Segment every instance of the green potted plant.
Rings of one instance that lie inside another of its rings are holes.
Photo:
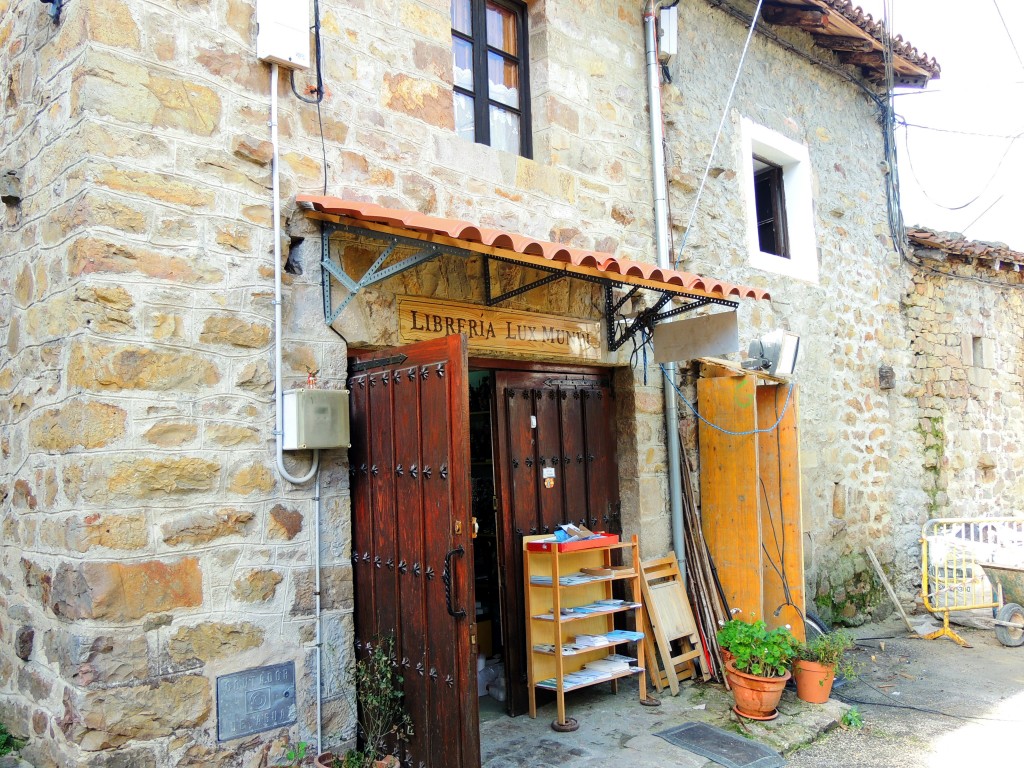
[[[734,711],[745,718],[760,720],[771,720],[778,716],[777,707],[786,683],[791,676],[789,668],[801,645],[786,626],[768,630],[764,622],[760,620],[734,629],[735,634],[729,645],[729,649],[735,656],[734,660],[726,664],[726,672],[735,700]]]
[[[394,754],[389,754],[389,743],[395,745],[408,740],[413,734],[412,720],[404,708],[403,679],[395,662],[395,642],[393,634],[378,639],[366,657],[357,661],[352,672],[352,679],[357,693],[360,748],[351,750],[341,757],[329,752],[318,755],[316,764],[319,768],[397,768],[399,762]]]
[[[724,665],[731,661],[735,658],[735,654],[732,650],[732,645],[738,642],[740,635],[749,624],[739,619],[732,619],[721,624],[716,636]]]
[[[793,666],[793,674],[799,698],[810,703],[822,704],[829,699],[833,683],[837,673],[852,677],[855,670],[845,658],[845,653],[855,645],[853,639],[846,631],[838,630],[815,638],[801,647]]]

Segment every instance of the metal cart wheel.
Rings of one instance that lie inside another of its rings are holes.
[[[810,611],[806,611],[804,617],[805,636],[807,641],[819,638],[830,633],[832,629],[827,623],[814,613]]]
[[[996,616],[996,620],[1007,624],[996,624],[995,629],[995,634],[1000,643],[1009,647],[1016,647],[1024,645],[1024,607],[1016,603],[1007,603],[1000,608]]]

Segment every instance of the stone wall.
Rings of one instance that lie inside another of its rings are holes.
[[[3,459],[0,567],[0,720],[32,739],[28,756],[38,766],[253,766],[279,763],[287,742],[314,737],[313,491],[281,481],[273,460],[273,224],[270,192],[269,67],[256,60],[253,0],[100,0],[68,4],[57,27],[37,0],[0,0],[0,68],[5,74],[1,153],[22,175],[23,201],[5,209],[0,267],[0,447]],[[453,133],[449,0],[322,0],[325,98],[319,109],[292,97],[285,72],[279,84],[284,250],[284,386],[317,371],[324,386],[344,386],[348,343],[387,344],[381,325],[398,292],[423,292],[460,300],[480,299],[473,263],[444,258],[369,291],[330,330],[322,321],[319,228],[293,207],[296,192],[320,192],[474,222],[638,260],[653,261],[651,196],[640,2],[595,1],[584,15],[571,0],[529,2],[534,158],[525,159],[459,140]],[[805,352],[800,367],[805,549],[809,587],[823,606],[859,615],[873,587],[861,554],[870,542],[888,566],[910,557],[909,531],[941,496],[923,488],[933,429],[916,416],[939,391],[925,372],[908,375],[926,337],[908,338],[900,311],[906,280],[888,239],[876,108],[855,85],[756,36],[680,266],[689,270],[769,289],[775,299],[739,307],[743,342],[780,324],[801,334]],[[744,240],[738,121],[742,115],[807,145],[814,171],[815,225],[821,278],[814,285],[750,269]],[[680,47],[665,94],[675,244],[680,244],[745,34],[743,26],[705,3],[680,3]],[[631,368],[624,352],[615,375],[623,527],[642,536],[645,557],[669,550],[660,370]],[[327,452],[322,473],[325,743],[340,743],[354,735],[352,692],[344,677],[352,638],[348,479],[345,452]],[[299,726],[217,744],[214,683],[224,673],[293,660],[299,677]],[[992,475],[993,499],[1009,499],[1018,459],[979,412],[977,425],[996,464],[980,466],[967,433],[954,438],[945,414],[943,456]],[[600,296],[562,281],[522,298],[522,305],[587,317],[600,313]],[[970,417],[984,401],[1019,419],[1001,379],[976,400],[946,389]],[[993,314],[977,330],[996,339],[997,360],[1017,366],[1001,316]],[[355,272],[373,256],[361,241],[340,239],[331,248]],[[812,56],[824,56],[804,33],[788,31],[784,38]],[[897,371],[896,389],[880,390],[877,370],[885,364]],[[946,480],[965,499],[971,484]],[[313,79],[298,73],[300,92]]]
[[[907,393],[909,409],[917,416],[912,428],[923,443],[922,466],[918,487],[926,497],[927,517],[973,517],[1019,515],[1024,465],[1022,383],[1024,352],[1020,330],[1024,315],[1021,274],[1012,262],[999,269],[996,264],[966,259],[934,249],[916,248],[920,265],[907,268],[912,282],[903,303],[909,342],[914,355],[914,367],[906,372],[911,384]],[[902,542],[908,553],[919,551],[909,525]]]
[[[4,211],[2,409],[3,515],[0,719],[32,741],[26,753],[36,765],[254,765],[278,762],[288,741],[313,737],[312,490],[283,483],[273,466],[272,275],[268,67],[254,59],[254,4],[247,0],[72,3],[54,26],[38,1],[14,0],[0,4],[0,58],[7,73],[2,152],[20,172],[25,199]],[[317,370],[325,386],[344,385],[346,344],[321,322],[317,230],[293,210],[294,193],[329,188],[331,193],[504,227],[559,241],[646,259],[651,244],[641,42],[634,16],[610,1],[581,16],[568,1],[531,3],[535,160],[523,159],[460,141],[452,134],[449,3],[322,2],[327,97],[320,109],[297,102],[281,76],[282,195],[286,214],[285,387]],[[337,743],[353,736],[352,692],[343,675],[351,643],[347,468],[341,452],[327,455],[323,472],[326,742]],[[291,659],[299,676],[299,727],[217,745],[214,688],[218,675]],[[627,486],[628,506],[662,507],[658,467],[641,466],[647,487]],[[637,454],[657,441],[654,413],[640,436],[623,444]],[[419,285],[447,279],[443,263],[409,277]],[[577,300],[555,289],[539,298],[556,309]]]
[[[673,84],[665,89],[675,246],[685,269],[770,289],[772,304],[744,302],[740,308],[741,347],[772,328],[783,327],[801,335],[801,355],[795,380],[799,383],[804,541],[807,593],[823,612],[857,616],[877,595],[863,548],[870,544],[888,567],[894,561],[892,513],[901,492],[892,475],[893,461],[915,462],[893,421],[907,378],[894,390],[879,390],[877,369],[884,364],[905,371],[910,360],[899,310],[902,291],[900,264],[887,232],[881,136],[875,103],[860,88],[762,36],[754,35],[690,232],[686,229],[747,32],[739,21],[706,3],[680,3],[680,52],[670,66]],[[750,268],[746,238],[741,166],[746,163],[740,140],[740,118],[749,119],[807,147],[810,159],[819,278],[815,284]],[[803,32],[773,27],[772,31],[812,58],[836,63]],[[683,430],[692,437],[696,430],[690,423]]]
[[[136,3],[117,0],[67,4],[57,27],[37,1],[3,2],[0,41],[6,82],[2,155],[20,171],[25,199],[4,211],[3,414],[3,518],[0,719],[31,741],[26,754],[35,765],[236,765],[278,761],[287,739],[315,734],[312,538],[313,490],[284,484],[274,467],[271,348],[273,283],[267,68],[253,59],[254,11],[249,1]],[[336,741],[353,735],[351,691],[338,680],[348,654],[352,599],[348,546],[347,468],[342,455],[327,455],[323,473],[325,635],[331,659],[325,729]],[[214,687],[217,676],[269,663],[294,661],[299,679],[299,727],[217,746]],[[318,294],[317,274],[287,276],[285,385],[323,368],[329,384],[343,384],[344,350],[329,330],[296,314],[295,297]],[[283,184],[287,195],[323,174],[317,155],[295,139],[304,118],[293,106],[284,115]]]

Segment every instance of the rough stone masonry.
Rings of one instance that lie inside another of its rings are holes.
[[[4,207],[0,270],[0,721],[30,742],[25,754],[35,766],[262,766],[281,763],[285,744],[315,735],[311,491],[280,480],[273,460],[272,277],[268,66],[255,60],[254,0],[100,0],[66,3],[56,26],[37,0],[0,0],[0,157],[20,175],[22,200]],[[758,35],[754,42],[680,267],[771,290],[773,303],[739,307],[744,341],[781,325],[801,334],[802,474],[807,586],[821,605],[854,621],[872,608],[863,544],[871,542],[912,601],[915,530],[926,516],[949,510],[1013,508],[1021,461],[1019,298],[991,301],[968,281],[945,284],[906,270],[892,248],[886,221],[881,139],[873,106],[852,84]],[[523,158],[460,140],[454,135],[449,0],[322,0],[325,98],[320,110],[292,98],[283,73],[280,127],[285,236],[284,371],[286,387],[315,371],[331,387],[345,384],[347,343],[323,323],[318,269],[319,231],[294,210],[294,194],[317,191],[474,222],[638,260],[653,261],[651,188],[639,0],[594,0],[583,14],[572,0],[529,2],[534,157]],[[812,167],[819,282],[786,279],[751,268],[744,239],[738,122],[745,116],[808,147]],[[679,247],[746,29],[702,1],[680,4],[680,51],[664,89],[675,243]],[[626,355],[615,372],[624,529],[641,535],[646,557],[669,549],[660,371],[628,368]],[[325,743],[352,739],[354,696],[345,676],[352,636],[348,476],[345,452],[327,452],[322,474]],[[298,725],[223,744],[216,742],[214,683],[223,674],[287,660],[297,664]],[[471,264],[444,259],[386,282],[355,301],[337,328],[350,340],[387,343],[396,293],[480,300]],[[509,304],[590,319],[601,313],[597,297],[562,281]],[[973,335],[994,343],[992,377],[964,366],[956,323],[967,313]],[[376,256],[356,239],[337,243],[355,273]],[[800,30],[781,30],[784,39],[811,57],[831,57]],[[895,371],[891,390],[877,385],[883,365]]]

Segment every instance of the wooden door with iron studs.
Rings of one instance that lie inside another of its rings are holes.
[[[468,368],[465,336],[457,335],[387,350],[359,353],[350,358],[352,546],[357,658],[364,658],[383,638],[394,637],[398,669],[404,680],[404,704],[414,723],[410,741],[393,746],[403,766],[415,768],[477,768],[480,762],[475,654],[475,631],[468,433]]]

